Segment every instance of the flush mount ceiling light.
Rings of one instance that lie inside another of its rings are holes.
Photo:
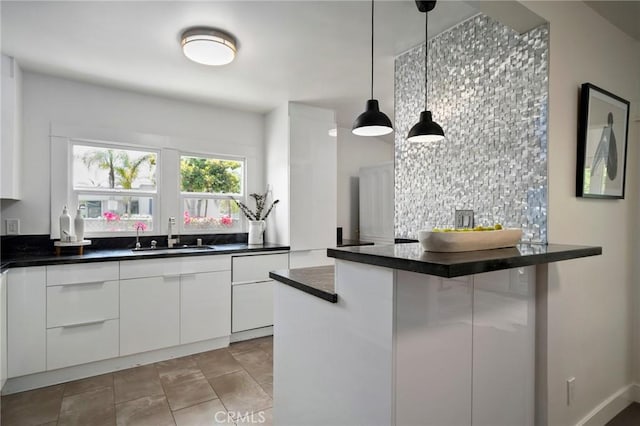
[[[429,111],[427,102],[428,98],[428,13],[435,8],[436,0],[426,1],[416,0],[416,4],[420,12],[425,13],[425,110],[421,112],[419,122],[412,127],[408,133],[407,140],[411,142],[437,142],[444,139],[444,132],[441,126],[433,120],[431,111]]]
[[[373,99],[374,67],[374,0],[372,0],[371,5],[371,99],[367,100],[365,112],[358,116],[353,125],[352,133],[361,136],[379,136],[388,134],[393,131],[393,126],[388,116],[379,110],[378,100]]]
[[[226,33],[216,29],[199,27],[186,30],[182,35],[181,44],[184,55],[191,60],[200,64],[217,66],[227,64],[233,61],[237,52],[236,41],[234,37]]]

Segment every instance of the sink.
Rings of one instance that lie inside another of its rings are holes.
[[[132,252],[137,253],[147,253],[151,252],[168,253],[184,250],[194,250],[198,251],[201,250],[215,250],[215,247],[206,245],[179,245],[170,248],[168,247],[157,247],[153,248],[149,247],[144,247],[131,249]]]

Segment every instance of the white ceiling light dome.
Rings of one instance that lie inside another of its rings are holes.
[[[212,28],[199,27],[186,30],[182,35],[181,42],[182,50],[186,57],[193,61],[201,64],[214,66],[225,65],[233,61],[237,52],[237,47],[236,39],[228,33]]]

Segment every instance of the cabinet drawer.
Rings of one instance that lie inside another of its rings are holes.
[[[253,283],[233,286],[232,319],[232,332],[236,332],[273,325],[273,281],[267,281],[263,282]]]
[[[209,256],[179,257],[173,258],[151,259],[124,261],[120,262],[120,279],[127,279],[160,276],[170,277],[185,274],[222,271],[231,269],[231,255],[211,255]]]
[[[232,280],[233,284],[270,280],[269,275],[269,271],[281,269],[288,269],[289,265],[289,257],[288,253],[282,253],[278,254],[259,255],[247,256],[233,256]]]
[[[72,284],[109,281],[118,280],[119,274],[119,267],[118,262],[95,262],[95,263],[68,265],[54,265],[46,267],[47,281],[47,286],[63,285]]]
[[[67,327],[52,328],[47,330],[47,370],[51,370],[115,357],[119,356],[119,321],[115,319],[97,323]]]
[[[71,285],[53,286],[47,288],[47,328],[57,327],[89,321],[113,319],[119,317],[119,281],[109,281],[92,283]]]

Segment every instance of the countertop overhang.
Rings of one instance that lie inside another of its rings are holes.
[[[486,272],[568,260],[598,255],[602,255],[602,247],[555,244],[520,244],[515,247],[499,249],[454,253],[425,252],[419,243],[396,244],[354,247],[332,248],[327,249],[327,256],[338,259],[378,266],[450,278]]]
[[[338,297],[335,291],[335,269],[333,265],[325,266],[301,268],[272,271],[268,274],[271,278],[315,296],[332,303],[337,303]]]

